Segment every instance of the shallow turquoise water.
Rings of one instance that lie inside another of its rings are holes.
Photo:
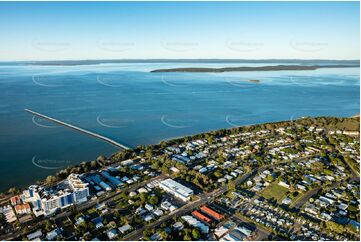
[[[101,154],[108,155],[116,151],[115,147],[93,138],[33,117],[22,109],[28,108],[107,136],[127,145],[132,146],[154,143],[169,138],[239,125],[291,119],[303,116],[349,116],[359,113],[359,68],[333,69],[321,69],[313,71],[236,72],[220,73],[149,73],[150,70],[160,68],[206,66],[220,67],[225,66],[240,66],[240,64],[134,63],[122,63],[79,66],[39,66],[7,64],[0,65],[0,145],[1,149],[0,190],[13,186],[25,186],[56,171],[56,170],[81,161],[94,159]],[[259,79],[261,83],[249,83],[249,79]]]

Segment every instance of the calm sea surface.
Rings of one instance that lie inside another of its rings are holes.
[[[93,159],[102,154],[107,156],[118,150],[110,144],[32,116],[23,109],[27,108],[99,133],[132,147],[141,144],[157,143],[162,140],[185,135],[199,133],[204,131],[241,125],[293,119],[304,116],[351,116],[359,112],[359,87],[360,83],[359,68],[321,69],[313,71],[236,72],[220,73],[149,73],[152,69],[180,67],[209,67],[242,66],[246,64],[144,63],[128,63],[75,66],[40,66],[3,63],[0,67],[0,166],[0,192],[12,186],[26,186],[69,165]],[[260,83],[249,83],[249,79],[258,79]],[[248,65],[255,66],[271,65],[259,63]]]

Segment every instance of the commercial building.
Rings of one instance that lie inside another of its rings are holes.
[[[195,194],[192,192],[194,191],[189,188],[171,179],[166,179],[159,183],[159,187],[167,192],[184,201],[189,201],[192,195]]]
[[[121,187],[125,184],[124,183],[115,177],[110,175],[108,171],[103,171],[102,170],[101,175],[114,185],[116,187]]]
[[[199,209],[201,209],[201,211],[207,214],[213,218],[219,221],[223,219],[225,217],[221,214],[220,214],[212,209],[210,209],[210,208],[206,206],[203,206]]]
[[[208,224],[212,222],[212,220],[206,216],[196,210],[192,212],[192,216],[193,216],[198,219],[202,220],[204,222],[208,223]]]
[[[112,189],[108,184],[104,182],[98,174],[93,175],[91,176],[91,180],[98,185],[103,189],[106,191],[111,191]]]

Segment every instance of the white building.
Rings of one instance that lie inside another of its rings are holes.
[[[133,228],[128,224],[126,224],[118,228],[118,230],[121,231],[119,232],[123,234],[129,230]]]
[[[89,192],[88,183],[85,183],[80,179],[78,174],[70,174],[68,177],[68,182],[73,191],[73,196],[75,204],[76,203],[81,203],[87,201],[87,197],[89,196]]]
[[[23,194],[26,201],[32,203],[34,210],[42,210],[45,215],[48,215],[53,213],[58,209],[64,208],[69,206],[75,204],[81,203],[87,201],[89,193],[88,183],[84,183],[77,174],[70,174],[66,180],[58,184],[56,188],[48,189],[41,186],[33,185],[30,186],[28,191]]]
[[[1,211],[4,215],[7,222],[10,223],[15,222],[17,219],[15,214],[14,211],[10,205],[4,207],[3,208],[2,206]]]
[[[166,179],[159,183],[159,187],[167,192],[184,201],[189,201],[191,196],[195,193],[192,192],[194,191],[189,188],[171,179]]]

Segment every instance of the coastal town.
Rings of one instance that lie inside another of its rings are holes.
[[[359,117],[347,118],[309,118],[305,117],[292,121],[254,125],[214,131],[162,142],[156,145],[139,146],[133,150],[120,151],[108,158],[101,156],[95,160],[62,170],[45,180],[24,189],[13,189],[1,198],[0,215],[0,240],[149,240],[208,240],[231,241],[258,240],[360,240],[360,168]]]

